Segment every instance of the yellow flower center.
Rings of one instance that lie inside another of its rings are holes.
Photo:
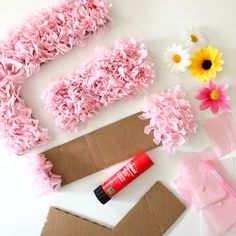
[[[191,40],[193,43],[197,43],[198,41],[198,37],[195,35],[191,35],[190,38],[191,36]]]
[[[181,56],[177,54],[176,53],[173,57],[174,64],[175,63],[180,63],[181,61]]]
[[[215,101],[219,99],[220,97],[220,95],[218,91],[216,90],[212,90],[210,94],[210,98]]]

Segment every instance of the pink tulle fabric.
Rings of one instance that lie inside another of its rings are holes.
[[[37,120],[34,120],[31,116],[31,109],[27,108],[23,100],[19,96],[21,85],[27,78],[39,70],[40,65],[54,59],[57,56],[65,53],[72,49],[73,46],[82,45],[85,39],[102,27],[109,21],[108,13],[109,7],[107,0],[69,0],[67,1],[62,1],[56,6],[46,10],[36,13],[27,19],[17,28],[10,33],[8,40],[0,43],[0,90],[1,94],[0,109],[1,115],[0,134],[4,136],[12,150],[18,154],[22,154],[31,149],[42,145],[46,143],[48,139],[46,130],[40,127]]]
[[[224,177],[224,179],[229,181],[229,177],[228,174],[220,162],[216,154],[210,149],[209,149],[199,153],[191,153],[186,155],[182,160],[178,176],[175,181],[176,186],[179,193],[182,197],[186,203],[197,208],[201,210],[202,216],[204,220],[204,229],[203,234],[209,236],[227,235],[231,235],[233,229],[236,225],[236,203],[235,199],[230,196],[222,187],[216,180],[214,176],[202,165],[202,160],[210,160],[214,167],[220,175]]]
[[[146,126],[144,132],[149,135],[153,130],[154,138],[154,142],[158,145],[161,143],[168,153],[174,153],[177,147],[181,146],[186,142],[187,138],[190,133],[196,133],[197,124],[196,124],[191,108],[190,104],[185,98],[185,94],[181,90],[180,86],[178,85],[174,87],[160,93],[161,94],[151,96],[149,100],[147,100],[145,105],[142,109],[142,114],[140,115],[140,119],[150,119],[150,122],[148,126]]]
[[[211,142],[212,147],[219,157],[221,157],[231,152],[236,150],[236,124],[231,114],[226,112],[212,119],[208,119],[204,125],[204,128]]]
[[[207,207],[201,210],[202,216],[202,222],[203,220],[204,224],[202,227],[202,231],[205,236],[235,236],[236,234],[236,201],[230,197],[228,196],[225,198],[217,203]]]
[[[179,175],[175,181],[178,191],[186,202],[191,205],[197,208],[203,208],[225,198],[226,192],[222,190],[222,188],[215,180],[211,173],[209,173],[206,169],[201,163],[202,160],[211,160],[215,165],[219,166],[219,163],[215,154],[215,153],[207,150],[200,153],[194,153],[186,154],[181,163],[179,171]]]
[[[35,154],[31,156],[30,156],[28,160],[29,162],[30,170],[32,177],[33,175],[33,180],[35,185],[39,191],[41,195],[49,193],[55,191],[59,190],[62,181],[61,176],[52,173],[52,168],[53,166],[51,162],[47,160],[43,154]]]
[[[56,126],[62,129],[77,130],[81,124],[86,122],[93,117],[98,111],[117,100],[121,100],[142,91],[152,83],[154,74],[153,65],[147,57],[147,50],[144,44],[139,41],[134,39],[124,40],[116,42],[114,48],[110,49],[103,48],[99,54],[82,65],[79,70],[64,76],[58,81],[50,86],[44,93],[43,97],[45,100],[45,107],[55,118]]]

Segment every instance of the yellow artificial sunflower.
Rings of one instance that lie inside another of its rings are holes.
[[[190,58],[191,60],[191,64],[189,67],[192,76],[196,76],[202,82],[210,80],[211,78],[215,78],[217,73],[218,72],[222,70],[222,69],[221,65],[225,62],[221,59],[222,53],[217,50],[216,48],[210,47],[204,48],[206,47],[202,47],[199,51],[195,52],[195,54]]]

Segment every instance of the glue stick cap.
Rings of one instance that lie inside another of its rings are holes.
[[[95,195],[99,201],[103,204],[107,203],[111,198],[106,194],[102,187],[102,185],[101,185],[94,190]]]

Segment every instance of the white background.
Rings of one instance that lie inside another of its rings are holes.
[[[230,92],[233,106],[235,106],[235,94],[233,94],[236,68],[234,64],[236,52],[235,40],[236,36],[236,1],[208,0],[112,0],[111,17],[113,21],[103,33],[99,33],[95,38],[88,40],[85,48],[76,48],[71,52],[43,66],[38,74],[29,79],[25,85],[22,94],[26,102],[33,110],[34,117],[38,118],[43,126],[48,128],[52,139],[48,145],[36,151],[42,151],[67,141],[138,111],[143,103],[143,97],[149,94],[156,93],[162,89],[180,83],[186,91],[188,97],[192,103],[197,114],[197,118],[200,124],[206,117],[210,116],[210,112],[199,112],[197,108],[198,102],[194,101],[193,96],[199,84],[196,79],[187,74],[173,75],[167,71],[162,61],[162,55],[165,48],[173,43],[184,43],[184,31],[189,25],[193,25],[206,31],[211,44],[223,51],[224,71],[219,74],[219,81],[229,82],[231,85]],[[189,144],[184,146],[175,156],[169,156],[162,150],[153,150],[149,152],[156,165],[118,195],[107,205],[101,206],[93,195],[92,191],[120,166],[115,166],[73,183],[64,187],[59,193],[46,196],[40,198],[35,196],[35,192],[30,181],[23,158],[8,154],[5,149],[1,147],[0,168],[0,184],[1,188],[0,201],[0,235],[7,236],[35,236],[40,235],[50,204],[87,218],[91,218],[110,227],[114,226],[152,185],[156,180],[160,180],[170,188],[174,187],[173,183],[181,155],[187,150],[198,151],[209,145],[208,141],[204,133],[200,129],[197,135],[191,138]],[[120,38],[132,36],[139,37],[146,43],[155,64],[156,73],[155,84],[149,89],[147,93],[125,102],[117,102],[102,112],[86,126],[77,133],[73,134],[54,129],[52,118],[42,108],[41,94],[46,87],[64,73],[77,69],[82,61],[93,55],[95,47],[100,45],[111,46],[114,41]],[[47,7],[54,2],[50,0],[0,0],[0,32],[2,37],[10,29],[20,23],[23,18],[43,7]],[[169,231],[168,235],[174,236],[185,235],[195,236],[200,235],[200,224],[197,211],[191,209],[187,211]]]

